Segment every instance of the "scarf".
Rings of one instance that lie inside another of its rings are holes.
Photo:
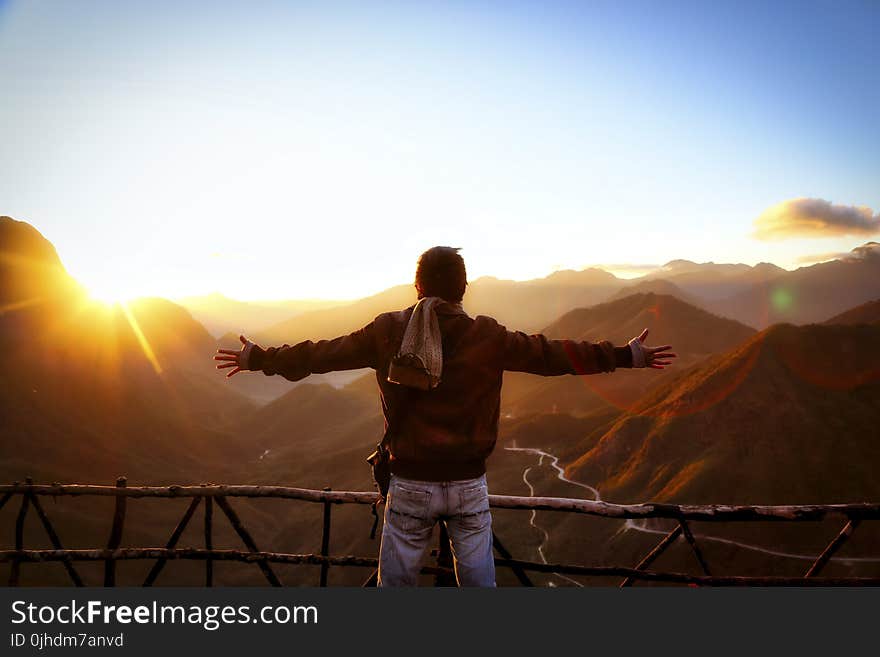
[[[418,301],[408,322],[398,354],[391,360],[387,381],[427,391],[437,387],[441,381],[443,361],[442,340],[436,309],[437,304],[448,304],[458,314],[466,314],[460,303],[451,304],[439,297],[424,297]]]

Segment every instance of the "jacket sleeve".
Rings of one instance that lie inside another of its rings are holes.
[[[522,332],[506,331],[504,349],[504,370],[526,372],[546,376],[552,376],[566,374],[591,374],[603,372],[612,372],[618,367],[632,367],[632,355],[629,346],[615,347],[608,341],[592,343],[586,341],[552,340],[543,335],[527,335]]]
[[[250,356],[249,370],[262,370],[265,375],[279,374],[292,381],[298,381],[314,373],[324,373],[333,371],[357,369],[367,367],[376,367],[377,354],[374,322],[348,335],[329,340],[315,342],[308,340],[292,346],[286,345],[264,349],[256,346]]]

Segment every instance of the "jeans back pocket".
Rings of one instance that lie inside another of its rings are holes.
[[[464,487],[459,490],[460,500],[460,508],[459,513],[462,527],[473,530],[479,530],[484,528],[490,523],[491,519],[487,484],[477,484]]]
[[[428,508],[431,495],[430,491],[410,487],[396,482],[392,482],[389,493],[388,508],[392,516],[393,522],[403,531],[408,532],[424,528],[432,524],[428,516]]]

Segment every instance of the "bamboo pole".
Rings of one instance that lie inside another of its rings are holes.
[[[28,495],[30,503],[34,508],[53,546],[57,550],[64,550],[63,546],[49,518],[38,499],[34,496]],[[78,573],[73,566],[69,559],[62,562],[66,571],[76,587],[81,587],[84,585]]]
[[[329,548],[331,521],[331,502],[325,501],[323,504],[323,521],[322,528],[321,555],[325,557],[329,556]],[[329,563],[324,562],[321,567],[319,582],[319,587],[326,587],[328,579]],[[331,489],[327,487],[323,490],[329,492]]]
[[[195,548],[164,549],[160,548],[120,548],[113,551],[104,549],[90,550],[0,550],[0,563],[18,560],[31,563],[58,561],[68,558],[74,561],[101,561],[111,558],[119,560],[142,559],[179,559],[237,561],[252,563],[268,562],[273,563],[319,565],[325,562],[338,566],[376,568],[378,558],[351,556],[324,556],[317,554],[299,554],[229,550],[207,550]],[[497,567],[515,567],[538,572],[591,576],[625,577],[630,576],[642,580],[706,586],[880,586],[880,577],[841,577],[719,576],[694,575],[672,572],[639,571],[633,568],[612,566],[587,566],[534,562],[506,559],[495,559]],[[452,572],[448,569],[426,566],[422,573]]]
[[[30,496],[26,494],[22,494],[22,503],[16,519],[15,532],[15,549],[19,552],[23,550],[23,542],[24,526],[29,504]],[[19,585],[20,573],[20,560],[14,559],[11,566],[9,581],[9,586],[14,587]]]
[[[107,550],[115,550],[120,546],[121,542],[126,511],[127,503],[127,498],[123,496],[117,496],[115,500],[114,516],[112,523],[111,530],[107,545]],[[113,587],[116,583],[116,564],[114,559],[108,559],[105,564],[104,587]],[[116,484],[117,488],[125,488],[128,480],[124,477],[118,477]]]
[[[570,498],[489,495],[490,505],[495,508],[561,511],[623,519],[658,518],[683,518],[687,520],[736,522],[743,521],[818,521],[832,514],[862,519],[880,519],[880,503],[858,503],[814,505],[681,505],[650,503],[624,505]],[[263,497],[295,499],[311,502],[372,504],[379,498],[376,492],[328,491],[279,486],[227,485],[204,486],[147,486],[122,488],[81,484],[51,485],[14,485],[0,485],[0,493],[32,493],[36,495],[80,495],[146,497]]]
[[[652,549],[650,553],[643,558],[634,568],[639,571],[644,570],[660,556],[679,536],[682,532],[682,526],[679,524],[661,540],[661,542]],[[621,588],[631,586],[634,580],[632,577],[627,577],[620,585]]]
[[[503,559],[511,559],[512,555],[506,548],[493,530],[492,535],[494,548]],[[534,587],[533,583],[524,570],[518,567],[513,567],[512,569],[520,584],[526,587]]]
[[[835,538],[829,544],[807,571],[804,577],[814,577],[821,571],[833,555],[851,536],[860,523],[859,519],[850,519],[847,523]]]
[[[195,497],[190,504],[185,513],[174,530],[166,545],[166,549],[170,550],[174,548],[193,515],[201,500],[201,497]],[[154,565],[144,582],[143,586],[148,587],[152,585],[166,563],[166,558],[158,557],[158,561]],[[110,553],[112,555],[122,552],[118,549]],[[109,557],[115,559],[116,557]]]
[[[205,497],[205,504],[204,527],[205,546],[206,552],[211,553],[213,549],[212,522],[213,516],[213,499],[210,497]],[[213,587],[213,559],[209,556],[205,561],[206,573],[206,587]]]
[[[453,559],[449,535],[445,523],[441,521],[439,535],[439,545],[437,553],[437,567],[442,570],[436,574],[434,586],[439,587],[453,587],[457,585],[456,576],[452,573]]]
[[[256,543],[241,521],[239,517],[227,500],[223,497],[217,497],[216,500],[218,505],[225,514],[236,532],[250,551],[255,553],[259,552]],[[266,578],[272,586],[278,587],[283,586],[271,568],[265,561],[260,561],[258,565]]]
[[[679,518],[679,523],[682,529],[682,532],[691,548],[702,570],[705,575],[711,575],[708,565],[693,535],[690,530],[689,526],[685,520]]]
[[[13,492],[9,491],[11,492],[6,492],[0,500],[0,510],[1,510],[13,495]]]
[[[362,587],[365,588],[372,588],[378,586],[378,568],[375,568],[371,573],[369,577],[363,582]]]

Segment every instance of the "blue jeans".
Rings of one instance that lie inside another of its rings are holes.
[[[378,585],[383,587],[402,586],[416,586],[419,573],[436,523],[440,521],[445,523],[450,540],[454,562],[456,578],[459,586],[495,587],[495,574],[491,520],[486,479],[485,475],[475,479],[441,482],[432,482],[412,480],[392,475],[385,511],[379,561]]]

